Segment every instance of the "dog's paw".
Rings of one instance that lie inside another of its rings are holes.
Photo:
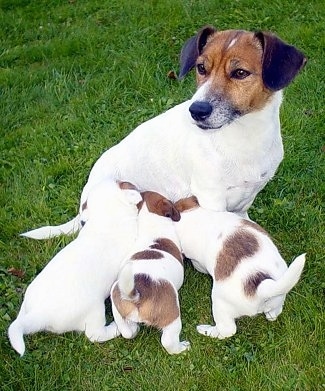
[[[267,320],[270,321],[274,321],[277,319],[278,315],[278,314],[275,313],[270,311],[271,312],[266,312],[265,315]]]
[[[125,325],[124,327],[120,329],[122,336],[126,339],[131,339],[135,338],[138,333],[140,329],[139,325],[136,323],[131,322],[133,323],[127,323],[127,328]]]
[[[92,330],[86,330],[86,335],[92,343],[93,342],[98,342],[100,343],[105,342],[114,338],[115,338],[120,335],[120,331],[119,331],[115,322],[112,322],[112,323],[107,326],[106,326]]]
[[[224,339],[230,337],[235,334],[236,330],[236,326],[235,324],[231,324],[231,326],[222,328],[222,332],[217,326],[205,325],[199,325],[197,326],[197,330],[200,334],[211,337],[212,338]]]
[[[200,334],[214,338],[218,338],[222,339],[223,338],[220,334],[218,330],[215,326],[207,325],[199,325],[195,328],[197,328],[197,330]]]
[[[169,354],[179,354],[185,351],[190,349],[190,342],[186,341],[183,341],[179,342],[176,346],[172,346],[166,347],[165,345],[165,348]]]

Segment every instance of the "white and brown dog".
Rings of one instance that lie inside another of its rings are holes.
[[[197,326],[198,333],[222,339],[231,336],[236,333],[236,326],[235,319],[245,315],[252,316],[263,312],[268,320],[275,320],[282,310],[286,295],[298,281],[302,272],[305,261],[305,254],[300,255],[288,267],[269,236],[260,226],[233,213],[227,212],[214,212],[203,209],[199,205],[195,196],[175,202],[176,207],[181,213],[181,219],[176,224],[176,228],[181,244],[182,251],[192,262],[195,268],[201,272],[210,274],[213,280],[212,296],[212,309],[215,325],[201,325]]]
[[[24,355],[25,347],[23,336],[40,331],[50,331],[56,333],[62,333],[68,331],[84,331],[87,337],[92,341],[103,342],[116,336],[116,328],[114,323],[106,327],[105,308],[104,300],[109,296],[112,285],[116,279],[122,263],[133,247],[137,236],[138,203],[142,201],[140,193],[134,189],[132,185],[124,182],[117,185],[115,180],[105,179],[94,187],[87,197],[87,208],[88,220],[76,239],[63,248],[46,266],[27,288],[21,308],[16,320],[10,326],[8,332],[10,341],[13,347],[20,355]]]
[[[262,32],[257,33],[238,30],[219,31],[209,26],[200,30],[197,35],[189,39],[182,49],[180,78],[196,66],[198,89],[191,99],[140,125],[117,145],[106,151],[97,161],[91,171],[81,196],[80,214],[72,220],[59,226],[47,226],[23,234],[24,236],[40,239],[77,231],[80,227],[82,219],[82,207],[91,188],[107,175],[134,183],[138,189],[155,191],[174,201],[195,194],[204,208],[219,211],[231,211],[247,217],[247,211],[258,193],[274,175],[283,157],[283,148],[280,128],[279,111],[282,100],[282,91],[295,77],[306,61],[304,55],[294,47],[285,43],[273,34]]]
[[[173,221],[178,221],[180,217],[179,213],[171,202],[157,193],[153,192],[146,192],[142,194],[144,202],[139,213],[139,236],[135,247],[135,251],[121,271],[117,282],[113,285],[111,293],[112,309],[116,325],[123,337],[128,338],[134,338],[138,331],[138,323],[144,323],[162,330],[161,343],[168,353],[177,354],[188,349],[190,345],[187,341],[180,342],[179,336],[182,328],[178,296],[178,291],[182,284],[184,276],[183,267],[183,260],[179,243]]]

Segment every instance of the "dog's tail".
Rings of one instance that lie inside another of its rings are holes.
[[[41,313],[35,312],[30,312],[26,313],[24,309],[24,303],[15,321],[13,321],[9,327],[8,332],[8,336],[12,347],[22,356],[24,355],[25,351],[24,334],[31,334],[39,331],[44,330],[44,320]]]
[[[80,217],[78,214],[75,218],[63,224],[55,226],[45,226],[29,231],[20,234],[20,236],[41,240],[42,239],[47,239],[62,235],[63,234],[70,235],[79,231],[81,227]]]
[[[118,280],[118,286],[120,290],[122,298],[126,300],[128,300],[137,301],[139,297],[139,293],[135,288],[135,283],[133,267],[133,262],[131,261],[132,262],[127,262],[120,272]]]
[[[23,337],[24,333],[24,329],[19,318],[19,316],[10,326],[8,330],[8,335],[10,342],[12,346],[20,355],[22,357],[25,351],[25,345]]]
[[[292,262],[287,270],[278,280],[268,279],[263,280],[260,284],[257,289],[257,294],[260,298],[265,299],[273,297],[280,295],[287,294],[296,284],[299,280],[304,267],[305,261],[305,254],[301,254]]]

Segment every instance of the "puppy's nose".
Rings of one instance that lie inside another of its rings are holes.
[[[201,101],[194,101],[189,108],[192,118],[196,121],[200,121],[204,120],[210,116],[212,112],[212,107],[209,102]]]

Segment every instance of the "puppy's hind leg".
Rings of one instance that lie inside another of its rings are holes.
[[[120,333],[115,322],[113,322],[106,326],[105,310],[105,306],[103,302],[101,305],[94,306],[92,310],[85,319],[85,333],[88,338],[91,342],[104,342],[114,338],[120,335]]]
[[[197,325],[197,331],[201,334],[214,338],[224,339],[230,337],[236,333],[236,325],[234,317],[229,314],[232,312],[232,306],[222,300],[217,298],[212,298],[213,302],[212,306],[213,316],[215,322],[215,326],[209,325]]]
[[[112,298],[112,309],[114,320],[120,333],[123,337],[127,339],[131,339],[135,337],[138,333],[139,329],[139,326],[137,322],[126,319],[122,317],[122,316],[117,309],[114,303],[114,301]]]
[[[178,354],[186,350],[190,349],[190,343],[187,341],[180,341],[179,337],[182,327],[181,320],[178,316],[174,321],[162,329],[161,342],[163,346],[169,354]]]

